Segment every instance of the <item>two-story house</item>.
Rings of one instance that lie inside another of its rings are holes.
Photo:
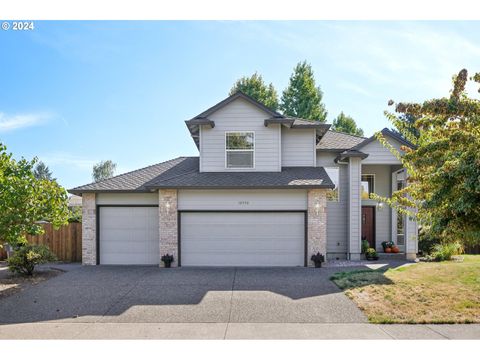
[[[239,91],[185,123],[199,151],[199,157],[181,157],[70,190],[74,194],[81,195],[83,208],[82,257],[84,264],[161,264],[160,257],[168,253],[174,256],[173,266],[311,266],[310,255],[319,252],[326,255],[327,259],[360,259],[362,240],[366,240],[380,251],[382,241],[393,240],[407,258],[414,258],[417,251],[417,226],[415,222],[384,205],[370,199],[371,192],[386,196],[405,185],[405,171],[397,158],[374,138],[363,138],[329,130],[330,125],[286,116],[271,110]],[[397,150],[407,141],[385,128],[382,133]]]

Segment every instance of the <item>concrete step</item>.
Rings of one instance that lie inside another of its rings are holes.
[[[381,259],[387,260],[389,259],[393,260],[396,259],[405,259],[406,255],[404,252],[394,253],[390,253],[378,252],[377,254],[380,260]]]

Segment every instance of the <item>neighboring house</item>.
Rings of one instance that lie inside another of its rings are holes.
[[[380,251],[382,241],[393,240],[408,258],[414,258],[417,251],[417,226],[413,221],[398,214],[388,207],[368,199],[369,192],[387,196],[405,184],[405,172],[398,160],[374,138],[363,138],[329,130],[330,125],[288,117],[273,111],[242,93],[238,92],[185,123],[200,153],[200,157],[182,157],[69,190],[83,198],[83,264],[160,264],[162,254],[174,254],[174,266],[311,266],[310,255],[319,252],[327,255],[327,259],[360,259],[361,240],[365,239]],[[385,128],[383,133],[391,144],[399,149],[404,140]]]
[[[71,208],[81,207],[82,205],[82,197],[77,195],[73,195],[68,198],[68,208],[73,209]]]

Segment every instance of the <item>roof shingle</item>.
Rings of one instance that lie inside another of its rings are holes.
[[[361,143],[367,139],[367,138],[339,132],[332,130],[328,130],[317,145],[317,149],[324,150],[346,150],[351,148]]]

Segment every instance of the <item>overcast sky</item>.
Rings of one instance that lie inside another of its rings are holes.
[[[342,111],[353,117],[368,136],[389,125],[384,115],[389,98],[398,101],[418,101],[448,95],[452,75],[465,67],[471,72],[480,71],[480,22],[230,22],[36,22],[34,31],[0,31],[0,139],[17,158],[37,156],[47,164],[62,185],[69,188],[91,182],[91,169],[95,162],[110,159],[118,164],[118,173],[132,170],[180,156],[198,154],[183,122],[226,97],[234,81],[240,77],[257,71],[281,93],[286,86],[293,67],[300,61],[307,60],[313,67],[317,81],[323,92],[329,123]]]

